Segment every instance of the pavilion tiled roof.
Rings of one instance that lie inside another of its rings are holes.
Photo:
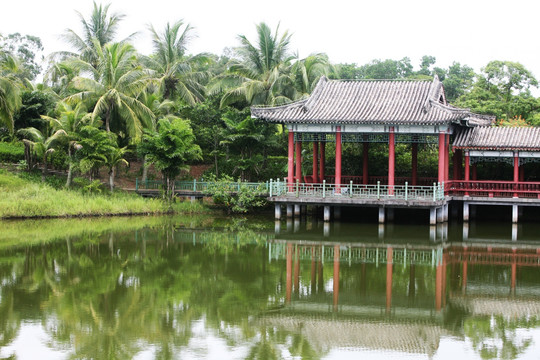
[[[457,133],[453,145],[454,148],[462,149],[481,150],[509,150],[540,151],[540,127],[495,127],[481,126],[472,128],[461,128]]]
[[[433,81],[411,80],[332,80],[322,77],[310,97],[287,105],[272,107],[251,107],[252,116],[271,122],[282,123],[306,123],[375,124],[442,124],[459,122],[468,125],[489,125],[494,118],[473,114],[468,110],[454,107],[446,104],[442,84],[436,76]]]

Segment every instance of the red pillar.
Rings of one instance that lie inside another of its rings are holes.
[[[286,258],[286,303],[290,303],[291,299],[292,287],[292,256],[293,248],[291,243],[289,243],[288,245],[287,243]]]
[[[513,182],[515,183],[514,188],[515,189],[517,189],[517,184],[519,181],[519,159],[517,151],[514,155],[514,171]],[[518,193],[514,193],[514,197],[518,197]]]
[[[336,141],[335,170],[335,178],[336,192],[339,192],[341,183],[341,157],[342,153],[341,132],[341,127],[337,125],[336,132]]]
[[[448,134],[446,134],[445,139],[445,150],[444,154],[445,158],[445,173],[444,180],[446,183],[449,179],[449,141],[450,135]]]
[[[289,183],[293,183],[294,169],[294,133],[291,131],[289,131],[288,138],[288,171],[287,182]]]
[[[313,181],[314,183],[318,183],[318,142],[314,141],[313,144],[313,172],[312,170],[313,176]]]
[[[460,180],[461,178],[462,155],[462,150],[458,149],[457,148],[454,152],[453,159],[453,180]]]
[[[322,183],[324,179],[325,175],[325,142],[320,142],[320,172],[319,181]]]
[[[339,272],[340,262],[339,264],[340,256],[340,246],[335,244],[334,249],[334,263],[333,284],[333,301],[334,311],[337,311],[338,302],[339,298]]]
[[[368,171],[369,171],[368,163],[369,157],[369,143],[364,141],[363,146],[363,173],[362,171],[363,177],[363,184],[368,184],[369,182],[369,175]]]
[[[444,155],[445,147],[445,134],[442,132],[440,132],[439,137],[438,161],[438,182],[442,183],[444,181],[444,177],[445,171],[444,173],[445,159]]]
[[[388,246],[387,251],[387,266],[386,289],[386,311],[390,313],[391,307],[392,292],[393,272],[393,248]]]
[[[296,143],[296,172],[295,177],[297,181],[302,182],[301,159],[302,144],[298,139]]]
[[[393,186],[395,183],[394,177],[395,173],[395,140],[394,127],[390,127],[389,130],[389,145],[388,168],[388,177],[389,193],[392,194]]]
[[[411,150],[411,155],[412,175],[412,185],[415,186],[417,185],[417,167],[418,147],[418,143],[412,143]]]
[[[469,186],[468,181],[469,183],[470,177],[470,160],[469,153],[467,150],[465,153],[465,169],[464,180],[468,183],[464,185],[468,188]],[[465,196],[467,196],[470,194],[467,192],[465,192]]]

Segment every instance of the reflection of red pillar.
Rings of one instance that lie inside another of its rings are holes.
[[[296,172],[295,176],[297,181],[302,182],[301,177],[302,179],[301,158],[302,144],[301,142],[297,140],[296,145]]]
[[[315,248],[316,247],[312,246],[311,253],[311,285],[312,293],[315,293],[316,285],[316,269],[315,252]]]
[[[339,297],[339,273],[340,249],[339,245],[335,245],[334,248],[334,264],[333,285],[333,302],[334,310],[336,311],[337,309]]]
[[[318,292],[324,292],[324,287],[323,264],[322,260],[319,260],[318,263]]]
[[[438,160],[438,182],[442,183],[444,180],[444,169],[445,161],[444,157],[445,143],[445,135],[443,132],[439,133],[439,139]]]
[[[391,307],[392,291],[393,263],[393,248],[389,247],[387,249],[387,266],[386,289],[386,312],[390,312]]]
[[[446,257],[443,253],[442,263],[443,262],[442,267],[443,265],[442,272],[442,289],[441,293],[442,301],[442,306],[445,307],[446,305],[446,283],[447,275],[446,277],[447,266],[446,261]]]
[[[516,251],[514,248],[513,253],[511,268],[511,294],[515,294],[516,280],[517,265],[516,264]]]
[[[288,173],[287,180],[288,184],[293,182],[294,170],[294,133],[291,131],[289,131],[288,138]]]
[[[337,125],[336,130],[336,144],[335,165],[335,178],[336,192],[340,193],[339,192],[341,181],[341,172],[342,158],[341,160],[342,153],[341,132],[341,127]]]
[[[389,194],[392,195],[393,193],[393,185],[395,185],[395,179],[394,181],[395,171],[395,138],[394,127],[390,127],[389,132],[389,144],[388,167],[388,176]]]
[[[363,184],[368,184],[369,182],[369,175],[368,171],[369,171],[368,163],[369,157],[369,143],[364,141],[363,146],[363,173],[362,171],[363,177]]]
[[[467,281],[468,262],[467,259],[467,249],[465,246],[464,251],[464,257],[462,275],[462,293],[464,294],[466,293]]]
[[[291,299],[292,287],[292,254],[293,250],[292,245],[290,242],[288,245],[287,243],[286,256],[286,303],[290,303]]]
[[[312,170],[313,176],[313,181],[314,183],[318,183],[318,142],[314,141],[316,142],[313,142],[313,172]]]
[[[299,295],[299,274],[300,270],[299,263],[300,263],[299,258],[299,254],[298,249],[296,249],[295,254],[295,260],[294,279],[294,289],[297,295],[298,293]]]
[[[319,181],[322,183],[324,179],[325,175],[325,142],[320,142],[320,174]]]
[[[417,165],[418,147],[418,143],[412,143],[411,151],[411,155],[412,175],[412,185],[415,186],[417,185]]]
[[[435,307],[437,311],[441,311],[442,297],[442,272],[443,274],[442,268],[442,264],[437,264],[436,268],[436,272],[435,297]]]

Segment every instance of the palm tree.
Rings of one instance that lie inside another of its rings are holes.
[[[20,79],[16,75],[19,68],[19,62],[14,56],[6,52],[0,51],[0,125],[4,125],[12,134],[14,125],[13,120],[14,113],[21,107],[21,95],[20,91],[22,86]]]
[[[48,160],[49,155],[54,152],[59,144],[67,134],[64,130],[57,130],[52,135],[48,136],[37,129],[32,127],[21,129],[17,132],[26,138],[23,141],[37,157],[41,159],[43,165],[42,172],[42,177],[41,179],[44,183],[47,172]]]
[[[209,55],[204,54],[200,54],[193,56],[186,56],[185,52],[189,41],[194,38],[193,29],[189,24],[185,24],[180,20],[171,25],[168,22],[164,31],[159,35],[151,24],[149,28],[152,35],[154,51],[153,56],[144,58],[146,65],[157,72],[159,78],[161,93],[165,99],[174,99],[178,98],[190,105],[203,100],[205,89],[201,82],[207,80],[209,76],[207,72],[202,72],[194,71],[194,67],[200,64],[210,61]]]
[[[239,102],[246,102],[250,105],[276,105],[285,103],[297,98],[297,94],[291,74],[291,63],[294,58],[289,52],[289,47],[291,36],[286,30],[282,35],[278,35],[279,31],[279,25],[273,35],[268,25],[264,23],[257,24],[258,43],[254,45],[243,35],[238,36],[242,45],[236,51],[241,60],[233,60],[228,73],[218,77],[212,87],[212,93],[225,92],[221,100],[221,106],[228,105]]]
[[[79,59],[74,59],[70,61],[84,73],[91,74],[92,78],[80,76],[75,77],[72,82],[73,87],[79,92],[64,99],[69,103],[75,103],[81,101],[85,102],[89,108],[93,108],[92,119],[99,117],[104,121],[106,130],[110,132],[113,127],[116,133],[125,132],[132,141],[136,141],[141,137],[143,128],[151,128],[154,116],[151,110],[140,101],[138,97],[152,81],[147,70],[143,69],[137,62],[135,50],[129,43],[118,43],[108,44],[102,47],[95,41],[98,58],[96,66]]]
[[[109,183],[110,191],[113,192],[114,188],[114,182],[115,172],[114,170],[116,166],[122,163],[126,165],[130,165],[124,157],[127,152],[128,152],[127,147],[121,147],[123,148],[118,147],[115,141],[111,141],[108,152],[104,153],[104,166],[107,168],[109,177]]]
[[[329,61],[327,54],[322,53],[318,53],[316,54],[312,54],[305,58],[297,61],[294,64],[291,71],[295,79],[295,85],[298,92],[301,97],[307,97],[314,89],[319,79],[323,76],[328,76],[335,70]]]
[[[57,104],[56,111],[58,115],[56,118],[43,115],[41,117],[42,119],[47,121],[52,125],[53,131],[63,130],[66,133],[65,140],[67,140],[68,157],[69,165],[66,183],[65,187],[70,187],[72,178],[73,169],[75,165],[74,152],[78,150],[82,147],[79,142],[79,132],[83,125],[93,125],[92,120],[91,113],[88,113],[86,108],[83,103],[79,103],[74,107],[62,101]]]
[[[104,6],[101,4],[97,5],[94,0],[92,12],[87,20],[80,12],[76,11],[82,25],[83,33],[80,35],[70,28],[66,30],[62,37],[66,42],[76,49],[77,54],[64,52],[59,55],[79,57],[84,60],[95,65],[99,57],[97,53],[96,44],[101,47],[113,41],[117,33],[119,24],[126,16],[118,13],[108,14],[110,3]],[[127,41],[136,34],[134,33],[121,42]]]

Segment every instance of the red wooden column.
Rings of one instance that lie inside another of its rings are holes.
[[[302,182],[301,159],[302,144],[299,140],[301,139],[297,139],[296,146],[296,166],[296,172],[295,177],[300,183]],[[300,134],[297,135],[300,136]]]
[[[412,175],[412,185],[415,186],[417,185],[417,167],[418,147],[418,143],[412,143],[411,146],[411,155]]]
[[[446,134],[445,139],[445,150],[444,154],[445,158],[445,172],[444,180],[446,183],[449,179],[449,143],[450,135],[448,134]]]
[[[389,194],[392,195],[393,193],[393,187],[395,183],[395,138],[394,127],[389,127],[389,145],[388,168],[388,178]]]
[[[444,182],[445,170],[444,172],[445,160],[444,152],[445,150],[445,140],[446,136],[445,136],[444,132],[440,132],[439,135],[439,139],[438,160],[438,182],[440,183]]]
[[[515,152],[514,155],[514,168],[513,175],[514,189],[517,190],[517,185],[519,182],[519,157],[517,152]],[[518,197],[518,192],[514,193],[514,197]]]
[[[314,183],[318,183],[318,148],[319,146],[317,141],[314,141],[313,144],[313,172],[312,170],[313,176],[313,181]]]
[[[338,304],[339,298],[339,283],[340,251],[340,246],[335,244],[334,249],[334,263],[333,284],[333,303],[334,311],[337,311]]]
[[[291,299],[292,287],[292,256],[293,248],[292,243],[288,243],[290,244],[287,244],[286,255],[286,303],[290,303]]]
[[[470,162],[469,151],[465,151],[465,170],[464,179],[467,183],[464,185],[468,188],[469,188],[469,184],[468,183],[470,180]],[[467,196],[470,194],[467,192],[465,192],[465,196]]]
[[[363,146],[363,169],[362,173],[363,177],[362,181],[364,185],[369,183],[369,172],[368,174],[369,169],[368,165],[369,155],[369,143],[364,141]]]
[[[393,248],[388,246],[387,251],[387,266],[386,289],[386,311],[390,313],[391,307],[392,292],[393,272]]]
[[[321,183],[322,183],[325,177],[325,142],[321,141],[320,144],[320,174],[319,179]]]
[[[340,193],[341,177],[341,159],[342,154],[341,131],[341,127],[337,125],[336,130],[336,144],[335,149],[336,147],[335,164],[335,179],[336,193]]]
[[[287,180],[288,184],[293,183],[294,169],[294,133],[291,131],[289,131],[288,138],[288,173]]]

